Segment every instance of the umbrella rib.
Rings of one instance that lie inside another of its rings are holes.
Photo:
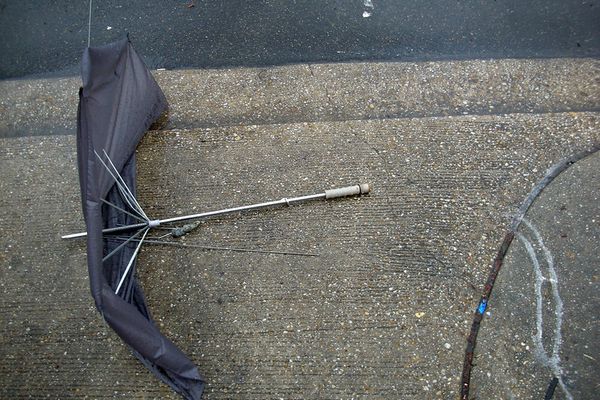
[[[118,190],[121,196],[126,202],[132,210],[136,212],[140,217],[144,218],[144,217],[141,211],[131,202],[129,197],[122,187],[119,183],[116,183],[117,185]]]
[[[139,210],[143,216],[148,220],[150,220],[149,219],[139,204],[129,188],[126,184],[116,168],[112,162],[112,161],[104,149],[103,152],[107,159],[110,164],[114,170],[116,174],[121,181],[122,184],[124,188],[130,196],[132,201],[133,201],[138,208],[138,212]]]
[[[105,262],[107,260],[124,247],[125,245],[133,240],[147,228],[143,228],[139,230],[113,250],[102,259],[102,262]]]
[[[208,246],[195,244],[181,243],[173,241],[169,241],[157,240],[161,238],[150,238],[146,239],[145,243],[150,244],[175,246],[185,248],[194,248],[208,250],[216,250],[238,252],[281,255],[301,256],[308,257],[319,257],[320,253],[308,253],[292,251],[276,251],[256,249],[238,248],[232,247],[212,246]],[[126,240],[122,237],[116,237],[115,239]],[[130,239],[134,241],[139,241],[139,239]]]
[[[114,208],[136,219],[143,222],[149,222],[137,215],[135,215],[123,209],[104,199],[101,199],[101,201]]]
[[[142,213],[132,204],[128,196],[124,191],[122,187],[120,182],[107,165],[101,158],[98,153],[94,150],[95,153],[99,160],[114,180],[121,195],[126,202],[132,210],[138,213],[140,217],[143,217]]]
[[[138,212],[138,214],[147,220],[149,219],[141,207],[137,202],[131,191],[121,176],[108,155],[104,149],[103,152],[111,166],[114,171],[114,174],[102,159],[101,161],[107,170],[111,175],[115,181],[121,195],[127,202],[130,207],[134,210]],[[98,155],[99,159],[101,157]]]
[[[135,211],[148,222],[149,219],[138,204],[137,207],[131,203],[135,200],[132,194],[130,198],[119,180],[100,156],[94,149],[94,152],[99,160],[106,169],[107,171],[115,181],[120,193],[123,198],[131,208],[131,209]],[[104,153],[110,162],[110,159],[105,151]],[[115,168],[116,174],[122,179],[118,173]],[[111,161],[111,165],[114,167]],[[126,187],[128,186],[123,183]]]
[[[142,237],[139,241],[137,246],[129,261],[127,266],[122,276],[116,289],[115,294],[119,295],[118,294],[123,283],[137,255],[146,236],[150,228],[145,228],[145,229],[144,233]]]

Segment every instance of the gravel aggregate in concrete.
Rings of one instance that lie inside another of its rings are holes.
[[[377,119],[408,117],[517,113],[524,112],[541,113],[575,111],[598,111],[600,106],[600,62],[596,59],[536,59],[530,60],[484,60],[441,62],[395,63],[306,64],[269,68],[155,71],[155,76],[170,102],[170,129],[283,123]],[[75,134],[79,78],[55,78],[43,80],[16,80],[0,81],[0,137],[60,134]]]
[[[472,379],[472,396],[479,398],[494,399],[517,398],[543,398],[551,379],[555,376],[561,380],[555,391],[554,399],[593,399],[598,392],[600,349],[599,313],[600,251],[597,244],[600,240],[600,211],[599,205],[600,183],[600,152],[578,162],[560,175],[545,189],[527,214],[526,221],[519,229],[520,237],[512,243],[498,278],[478,340],[476,365]],[[536,293],[537,270],[539,273],[539,287]],[[532,254],[527,251],[526,242],[531,244]]]
[[[138,196],[149,215],[160,217],[272,199],[361,182],[373,183],[374,192],[363,197],[225,217],[205,222],[184,243],[320,253],[318,258],[144,246],[137,269],[154,317],[162,330],[190,355],[208,381],[206,399],[323,398],[436,398],[454,399],[458,394],[465,339],[487,272],[512,213],[551,164],[600,140],[597,112],[567,113],[389,119],[236,126],[148,133],[138,149]],[[0,301],[0,398],[178,398],[138,364],[118,338],[101,322],[88,291],[84,242],[62,241],[58,235],[82,229],[75,161],[75,140],[73,136],[1,138],[0,231],[1,296]]]

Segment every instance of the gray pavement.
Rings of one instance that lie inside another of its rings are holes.
[[[274,199],[363,181],[373,183],[374,193],[364,197],[234,216],[208,221],[183,241],[190,244],[315,253],[320,257],[310,257],[144,246],[137,268],[150,308],[161,329],[192,357],[208,380],[206,399],[318,398],[323,399],[457,398],[467,333],[491,263],[514,211],[549,166],[600,141],[597,61],[590,60],[510,61],[501,62],[328,65],[220,71],[158,71],[157,76],[173,106],[170,130],[148,133],[138,149],[138,197],[149,215],[159,217]],[[63,94],[78,85],[70,80],[34,81],[26,97],[18,93],[20,82],[3,82],[3,99],[23,99],[5,106],[15,117],[3,118],[4,134],[0,141],[0,286],[0,398],[178,398],[141,366],[95,312],[88,287],[84,243],[62,241],[59,235],[83,228],[75,163],[75,137],[54,131],[40,136],[35,122],[30,125],[33,136],[10,134],[11,127],[41,116],[26,113],[25,101],[39,102],[50,85]],[[562,366],[573,388],[594,376],[586,360],[575,358]],[[75,102],[66,95],[47,112],[68,130]],[[532,219],[562,267],[561,252],[550,237],[552,212]],[[565,318],[564,351],[582,350],[568,342],[576,317]],[[565,239],[577,243],[582,232],[574,221]],[[541,369],[531,384],[548,383],[549,374]],[[585,246],[571,250],[592,260],[595,253]],[[582,182],[595,179],[590,167],[583,163]],[[256,108],[235,99],[234,91],[244,98],[256,98]],[[315,100],[329,96],[331,101],[319,109]],[[594,208],[593,196],[581,203]],[[224,87],[214,95],[206,92],[220,85]],[[471,101],[479,102],[476,112],[468,107]],[[356,86],[361,75],[370,83]],[[397,95],[399,86],[415,81]],[[386,92],[378,84],[392,82]],[[494,293],[502,296],[502,280]],[[225,88],[238,81],[236,90]],[[582,278],[573,274],[573,285]]]
[[[479,354],[473,380],[473,394],[486,399],[524,398],[543,398],[552,377],[561,378],[554,399],[592,399],[598,394],[600,352],[599,315],[600,301],[600,251],[597,244],[600,240],[600,154],[596,153],[578,162],[562,174],[546,188],[527,214],[525,222],[519,230],[520,236],[513,243],[497,281],[488,316],[482,326],[478,344]]]
[[[600,111],[600,61],[596,59],[565,59],[535,60],[500,60],[444,62],[321,64],[284,66],[280,67],[201,70],[156,71],[155,75],[170,103],[169,129],[295,123],[304,122],[362,120],[461,115],[489,115],[513,113],[548,113],[578,111]],[[77,91],[80,84],[80,78],[0,80],[0,137],[66,134],[75,134],[76,124]]]

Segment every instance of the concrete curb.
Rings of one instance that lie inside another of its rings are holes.
[[[270,68],[248,68],[236,69],[155,71],[155,76],[170,101],[170,129],[305,122],[380,119],[473,114],[542,113],[573,111],[595,111],[600,109],[600,59],[541,59],[537,60],[488,60],[406,63],[305,64]],[[43,80],[16,80],[0,81],[0,137],[75,134],[77,93],[80,82],[79,78],[56,78]]]

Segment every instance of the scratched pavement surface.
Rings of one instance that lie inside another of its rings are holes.
[[[600,359],[599,309],[600,305],[600,251],[597,244],[600,240],[600,154],[596,154],[578,162],[562,174],[546,188],[527,214],[526,219],[508,253],[489,303],[488,314],[482,325],[473,379],[473,394],[486,399],[527,398],[543,398],[552,378],[559,378],[554,399],[591,399],[597,396],[600,377],[598,366]]]
[[[503,66],[484,62],[381,65],[326,65],[312,71],[307,67],[218,71],[224,81],[246,83],[242,96],[260,93],[254,106],[229,101],[234,95],[218,91],[214,104],[197,98],[214,72],[161,71],[157,76],[172,104],[172,120],[169,130],[149,133],[138,148],[138,198],[148,214],[158,218],[322,191],[334,187],[369,181],[375,189],[368,196],[237,215],[207,221],[184,241],[188,244],[319,254],[315,257],[150,246],[142,248],[137,270],[152,313],[162,330],[194,360],[208,381],[205,399],[317,398],[322,399],[457,398],[467,333],[492,260],[513,212],[550,165],[599,141],[598,64],[589,60],[566,60],[549,62],[542,82],[537,81],[544,65],[514,60]],[[60,234],[78,231],[83,227],[75,162],[75,138],[61,130],[42,136],[33,125],[30,135],[5,135],[0,141],[0,286],[0,398],[107,398],[176,399],[176,395],[149,374],[105,325],[94,309],[88,286],[84,243],[60,240]],[[76,82],[60,79],[5,84],[1,99],[7,109],[15,110],[14,119],[4,118],[6,131],[19,120],[56,118],[67,126],[77,104],[58,101]],[[377,77],[390,76],[383,92],[373,92],[376,100],[405,86],[403,71],[409,71],[425,90],[397,101],[368,101],[369,84],[378,85]],[[552,228],[531,217],[562,269],[565,265],[552,241],[577,240],[584,232],[575,221],[565,237],[551,237]],[[572,385],[578,372],[585,379],[595,379],[584,358],[569,364],[564,356],[561,364]],[[458,98],[426,88],[428,79],[444,77]],[[309,102],[313,94],[327,98],[329,87],[310,84],[310,79],[338,82],[327,103]],[[29,104],[45,104],[44,115],[28,114],[19,97]],[[532,382],[543,387],[552,377],[541,367]],[[578,319],[564,317],[563,350],[570,349],[567,328]],[[203,123],[202,114],[222,115],[222,127]],[[418,106],[428,100],[438,111],[432,116]],[[475,80],[461,86],[466,64]],[[573,306],[560,285],[566,313]],[[270,91],[291,94],[268,102]],[[565,71],[578,78],[565,87]],[[355,90],[359,77],[368,77],[369,83]],[[293,117],[305,103],[312,112]],[[191,112],[184,104],[205,104]],[[493,111],[500,102],[506,105],[500,114]],[[569,250],[586,255],[587,247]],[[20,85],[31,88],[25,98]],[[348,117],[359,108],[360,118]],[[478,111],[468,108],[474,98]]]

